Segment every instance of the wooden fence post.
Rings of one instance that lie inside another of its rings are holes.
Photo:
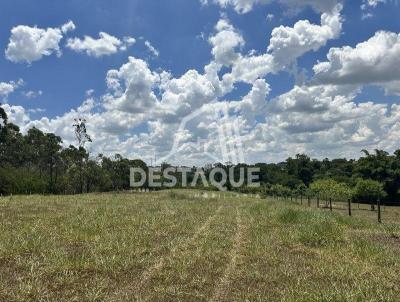
[[[332,202],[332,198],[329,198],[330,211],[332,212],[333,211]]]
[[[308,207],[311,207],[311,199],[312,198],[308,197]]]
[[[317,208],[320,208],[320,199],[321,198],[317,197]]]
[[[381,202],[379,198],[378,201],[378,222],[381,223],[382,223],[381,214]]]

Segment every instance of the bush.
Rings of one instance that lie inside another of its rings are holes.
[[[16,168],[9,166],[0,167],[0,186],[1,190],[0,193],[5,195],[14,194],[22,194],[37,193],[41,194],[47,190],[47,183],[45,180],[41,179],[39,173],[27,169],[21,168]]]
[[[331,198],[338,201],[345,201],[351,198],[353,194],[352,190],[348,186],[348,185],[343,183],[339,183],[331,179],[325,179],[323,180],[319,180],[311,184],[310,189],[314,195],[318,196],[323,199],[327,200]]]
[[[368,179],[367,180],[363,179],[359,179],[357,182],[355,189],[353,199],[359,202],[366,202],[371,204],[375,204],[376,203],[378,199],[382,199],[386,196],[386,192],[385,192],[382,184],[376,181]]]

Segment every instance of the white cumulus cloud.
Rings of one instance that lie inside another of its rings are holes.
[[[354,47],[347,46],[340,48],[331,48],[327,56],[328,61],[319,63],[314,66],[315,77],[314,81],[318,83],[331,84],[357,84],[361,85],[372,84],[380,85],[386,89],[388,94],[392,91],[400,91],[396,87],[400,80],[400,34],[382,31],[377,33],[368,40],[359,44]]]
[[[18,88],[24,84],[24,80],[20,79],[19,80],[15,82],[16,81],[4,82],[0,82],[0,98],[5,99]]]
[[[273,29],[268,50],[274,57],[275,62],[281,66],[289,64],[302,55],[311,50],[316,51],[323,46],[325,46],[328,41],[339,37],[342,29],[342,22],[340,12],[343,7],[339,4],[332,13],[323,13],[321,17],[321,25],[312,24],[307,20],[298,21],[293,27],[281,26]]]
[[[70,21],[61,26],[61,31],[65,34],[69,32],[70,31],[74,31],[76,28],[75,23],[74,25],[73,21]]]
[[[132,46],[136,41],[133,37],[126,37],[121,40],[116,37],[104,32],[100,32],[98,40],[89,36],[86,36],[82,39],[78,38],[74,38],[68,39],[66,46],[72,50],[78,52],[83,52],[90,56],[96,57],[96,58],[108,55],[111,55],[121,51],[126,51],[128,47]]]
[[[129,57],[129,61],[118,70],[110,70],[107,75],[107,82],[110,89],[114,90],[114,94],[113,97],[108,98],[107,108],[111,109],[114,108],[123,111],[134,113],[140,113],[147,112],[153,109],[157,102],[157,98],[152,88],[154,88],[160,80],[160,76],[157,72],[152,72],[145,61],[133,57]]]
[[[19,25],[11,29],[11,35],[5,54],[7,59],[13,62],[25,62],[29,64],[40,59],[44,56],[49,56],[55,53],[59,58],[62,54],[59,43],[62,39],[64,34],[71,30],[75,29],[75,26],[71,20],[69,22],[61,26],[61,28],[49,28],[45,29],[23,25]]]
[[[243,37],[235,29],[226,19],[221,19],[215,27],[217,33],[209,38],[209,43],[213,46],[212,53],[214,57],[216,62],[224,65],[229,66],[236,60],[238,59],[239,55],[235,50],[239,47],[244,46],[245,43]]]

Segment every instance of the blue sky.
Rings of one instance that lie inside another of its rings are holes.
[[[292,0],[297,5],[287,4],[291,0],[271,1],[267,5],[255,4],[246,14],[235,9],[235,0],[225,7],[212,2],[205,4],[197,0],[123,0],[119,1],[93,0],[84,1],[22,0],[3,0],[0,4],[0,49],[6,50],[10,42],[12,29],[21,25],[43,29],[60,27],[71,20],[76,28],[64,34],[59,44],[62,56],[52,54],[29,63],[25,61],[15,62],[3,55],[0,59],[0,82],[7,83],[21,79],[25,82],[2,100],[10,107],[21,107],[27,116],[22,127],[37,126],[49,131],[53,125],[40,122],[44,117],[51,121],[79,107],[87,98],[86,91],[93,89],[91,97],[96,104],[91,113],[108,111],[104,108],[105,97],[112,95],[116,101],[121,95],[110,91],[106,84],[107,71],[118,70],[133,57],[146,63],[150,71],[159,74],[163,71],[170,72],[173,79],[179,79],[192,69],[203,75],[205,66],[214,60],[209,38],[217,34],[216,24],[221,20],[226,20],[234,30],[246,42],[235,50],[243,56],[248,56],[252,49],[255,56],[267,53],[272,31],[280,26],[292,27],[301,20],[308,20],[310,24],[321,25],[321,15],[326,12],[316,9],[311,5],[302,5],[308,1]],[[320,62],[327,61],[327,54],[331,48],[348,46],[353,48],[359,43],[367,41],[379,31],[398,34],[400,30],[400,6],[394,1],[345,1],[340,12],[341,24],[340,34],[328,39],[316,49],[307,50],[295,59],[289,68],[282,68],[258,76],[269,85],[269,92],[265,99],[267,106],[293,90],[295,83],[301,86],[305,84],[296,82],[291,69],[295,67],[306,74],[306,83],[315,77],[313,67]],[[68,39],[90,36],[97,39],[99,32],[104,32],[121,40],[127,36],[135,38],[136,42],[125,50],[98,57],[88,55],[66,46]],[[388,106],[387,116],[390,112],[390,106],[398,103],[399,96],[397,92],[385,94],[385,84],[370,82],[359,83],[353,90],[339,93],[347,97],[354,94],[348,101],[357,105],[367,101]],[[162,122],[162,118],[151,115],[131,124],[128,132],[120,133],[112,141],[122,143],[121,137],[131,137],[133,141],[148,139],[148,144],[142,148],[147,151],[152,143],[150,121]],[[211,97],[210,102],[214,99],[240,102],[254,87],[255,78],[250,81],[234,81],[233,88]],[[284,155],[294,154],[298,151],[307,151],[317,157],[332,156],[316,145],[303,145],[290,140],[293,145],[285,149]],[[336,150],[337,155],[354,156],[357,145],[347,149],[343,147]],[[139,149],[129,153],[126,146],[121,152],[129,156],[148,156]],[[278,160],[275,155],[262,154],[258,149],[256,159]],[[378,138],[366,143],[368,148],[378,144],[380,132],[370,128]],[[219,70],[220,77],[231,70],[235,63],[230,63]],[[159,52],[159,56],[154,55],[145,45],[146,40]],[[162,94],[158,94],[160,87],[153,87],[159,101],[163,103]],[[42,93],[34,98],[25,96],[29,91]],[[253,119],[263,125],[265,113]],[[249,135],[248,128],[257,129],[251,122],[242,130]],[[163,147],[153,146],[157,153],[163,153]],[[59,134],[68,142],[68,136],[60,130]],[[176,116],[175,124],[179,124],[181,117]],[[269,154],[280,153],[280,147]],[[99,139],[103,141],[107,133],[103,133]],[[31,111],[38,108],[46,110],[39,112]],[[337,125],[332,125],[329,136]],[[100,143],[94,150],[101,151]],[[281,117],[279,112],[272,118]],[[140,111],[128,113],[139,115]],[[395,76],[390,83],[395,82]],[[119,78],[123,83],[125,78]]]

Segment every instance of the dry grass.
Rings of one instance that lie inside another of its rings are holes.
[[[400,273],[400,240],[399,209],[385,208],[386,224],[378,225],[375,221],[374,214],[367,211],[357,211],[354,218],[347,218],[344,210],[336,209],[333,214],[326,210],[310,208],[282,201],[269,201],[242,196],[213,194],[215,198],[203,198],[194,190],[145,194],[99,194],[57,197],[25,196],[0,199],[0,301],[241,301],[398,301],[400,292],[398,277]]]

